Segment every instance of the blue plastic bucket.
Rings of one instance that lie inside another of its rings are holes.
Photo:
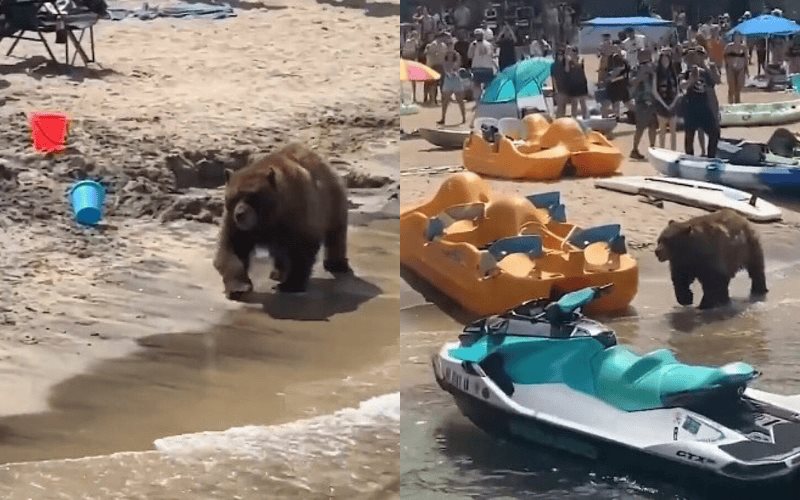
[[[88,225],[94,225],[101,221],[105,196],[105,189],[102,185],[95,181],[89,180],[84,180],[76,183],[70,188],[69,197],[75,219],[79,224]]]

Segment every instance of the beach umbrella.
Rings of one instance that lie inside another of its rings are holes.
[[[427,66],[419,62],[405,59],[401,59],[400,64],[400,81],[416,81],[439,80],[441,76],[438,72]]]
[[[734,33],[739,33],[746,37],[786,36],[800,33],[800,25],[790,19],[785,18],[772,15],[763,15],[745,21],[732,28],[727,34],[732,37]]]

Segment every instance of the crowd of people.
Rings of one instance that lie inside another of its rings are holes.
[[[726,77],[728,104],[740,103],[742,91],[749,76],[754,51],[756,55],[756,76],[767,73],[768,62],[779,65],[786,62],[791,73],[800,73],[800,37],[763,39],[745,39],[737,33],[729,42],[724,38],[732,25],[729,14],[713,17],[694,27],[687,25],[685,11],[676,11],[674,18],[676,29],[667,39],[653,40],[629,27],[615,37],[604,33],[597,55],[599,66],[594,87],[594,97],[604,118],[613,117],[636,124],[631,159],[645,159],[638,148],[646,131],[650,144],[664,147],[669,133],[671,149],[677,149],[676,132],[679,118],[683,121],[686,154],[694,154],[695,136],[699,142],[701,155],[715,156],[720,133],[720,107],[715,88]],[[442,116],[439,125],[444,123],[449,103],[455,100],[461,110],[462,123],[466,122],[464,101],[470,97],[477,100],[498,71],[516,63],[520,58],[552,55],[554,60],[551,73],[556,117],[571,116],[589,118],[590,84],[577,46],[566,43],[557,44],[554,51],[546,37],[523,40],[508,23],[502,24],[497,34],[484,23],[470,33],[461,25],[455,25],[455,35],[446,30],[450,27],[421,7],[415,17],[416,26],[402,44],[402,57],[424,62],[443,75],[440,81],[425,82],[423,102],[437,105],[441,95]],[[737,22],[748,20],[751,16],[747,11]],[[778,9],[768,12],[780,16]]]

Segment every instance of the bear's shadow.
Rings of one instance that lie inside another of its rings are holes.
[[[272,318],[303,321],[328,321],[332,316],[356,311],[362,304],[379,295],[383,292],[381,288],[353,274],[348,274],[334,278],[324,278],[312,277],[308,285],[307,292],[300,294],[288,294],[275,291],[256,291],[248,293],[239,298],[238,301],[251,304],[260,304],[264,312]]]

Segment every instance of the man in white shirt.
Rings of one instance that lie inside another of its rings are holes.
[[[647,50],[645,35],[634,32],[636,31],[631,27],[627,27],[624,32],[627,38],[622,42],[622,46],[625,52],[628,64],[631,69],[635,69],[639,64],[639,52],[642,51]]]
[[[494,55],[494,49],[491,43],[484,39],[484,30],[477,29],[473,32],[475,39],[470,45],[468,51],[468,57],[472,61],[471,65],[473,86],[473,97],[476,102],[480,99],[483,89],[493,80],[495,68]]]

